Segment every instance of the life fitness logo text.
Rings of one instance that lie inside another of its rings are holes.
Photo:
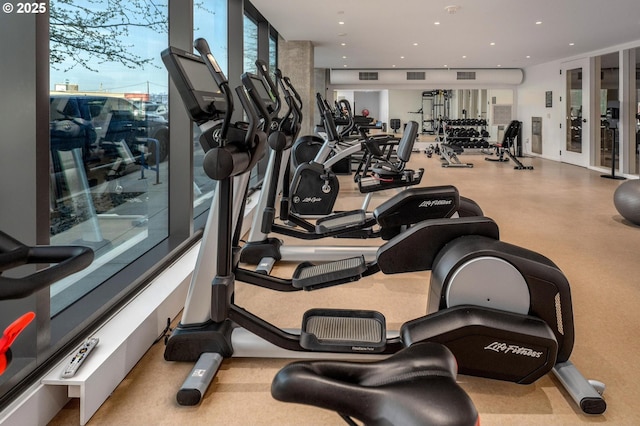
[[[321,202],[322,200],[322,198],[318,197],[307,197],[303,199],[302,198],[302,203],[312,203]]]
[[[430,207],[442,206],[451,205],[453,202],[453,200],[424,200],[419,206],[419,208],[425,207],[429,208]]]
[[[530,357],[533,358],[540,358],[543,354],[543,352],[535,351],[529,348],[523,347],[516,345],[510,345],[506,343],[498,342],[494,342],[484,348],[486,350],[490,350],[498,353],[511,354]]]

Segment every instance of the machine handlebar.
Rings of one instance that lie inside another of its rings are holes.
[[[26,297],[44,288],[65,277],[83,269],[93,261],[94,253],[90,248],[81,246],[28,246],[0,231],[0,273],[16,267],[28,264],[56,264],[21,278],[12,278],[0,275],[0,300],[21,298]]]

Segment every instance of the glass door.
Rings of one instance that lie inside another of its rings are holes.
[[[565,82],[565,111],[566,119],[564,124],[565,134],[565,143],[561,151],[561,161],[585,167],[589,166],[590,140],[590,130],[588,120],[590,116],[589,105],[589,74],[588,59],[564,63],[562,69]]]

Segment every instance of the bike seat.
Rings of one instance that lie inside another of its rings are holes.
[[[443,345],[427,342],[421,342],[404,349],[386,359],[372,362],[330,361],[299,361],[286,366],[278,372],[272,383],[271,392],[273,397],[280,401],[311,405],[335,411],[344,417],[353,417],[369,425],[385,426],[392,425],[479,425],[477,411],[469,396],[456,382],[457,366],[453,354]]]

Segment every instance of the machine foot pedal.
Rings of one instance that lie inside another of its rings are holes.
[[[313,309],[306,312],[303,318],[300,343],[303,348],[316,351],[340,352],[359,353],[357,352],[375,353],[382,352],[386,344],[386,325],[384,316],[380,313],[375,311],[330,309]]]
[[[322,234],[355,228],[364,226],[367,220],[367,216],[365,210],[355,210],[353,211],[343,212],[330,215],[328,217],[319,219],[316,222],[316,233]]]
[[[293,274],[292,285],[296,288],[307,290],[312,290],[360,280],[362,274],[367,268],[364,256],[360,256],[317,265],[305,263],[299,265]]]

